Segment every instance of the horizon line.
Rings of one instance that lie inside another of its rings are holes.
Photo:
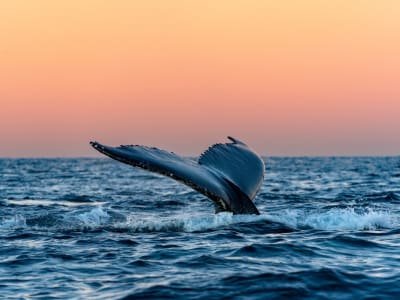
[[[259,155],[263,158],[373,158],[396,157],[400,157],[400,153],[398,154],[372,154],[374,155],[368,154],[335,154],[329,155],[325,154],[309,155],[311,154],[287,155],[275,155],[277,154],[269,155]],[[97,158],[104,159],[110,159],[101,155],[92,155],[90,156],[14,156],[0,156],[0,160],[9,159],[99,159]],[[187,158],[198,158],[201,154],[199,155],[179,155]]]

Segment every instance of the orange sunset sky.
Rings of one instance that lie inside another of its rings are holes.
[[[187,155],[197,155],[210,144],[221,141],[228,135],[242,139],[262,155],[400,155],[400,0],[350,0],[271,1],[235,0],[148,0],[144,1],[126,0],[13,0],[0,2],[0,157],[36,157],[97,156],[87,143],[92,139],[107,144],[145,144],[159,147]]]

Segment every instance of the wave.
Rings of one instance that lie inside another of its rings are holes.
[[[0,229],[4,230],[19,229],[29,227],[40,229],[46,229],[53,228],[57,230],[107,230],[121,232],[143,233],[150,232],[200,232],[223,229],[228,227],[247,231],[245,227],[261,227],[265,233],[272,232],[264,227],[273,228],[274,224],[281,224],[282,229],[289,228],[295,230],[303,230],[310,229],[336,231],[349,230],[364,230],[393,229],[399,227],[399,217],[389,211],[377,210],[370,208],[359,210],[355,208],[335,208],[324,211],[307,212],[301,209],[289,209],[272,214],[254,215],[234,215],[228,212],[223,212],[213,215],[206,215],[187,213],[167,217],[132,213],[126,216],[102,206],[98,206],[87,211],[74,212],[61,216],[56,216],[49,214],[26,217],[19,214],[6,219],[0,220]]]
[[[303,210],[292,210],[288,209],[273,216],[271,216],[272,220],[283,223],[291,227],[298,229],[306,229],[308,228],[320,230],[365,230],[388,229],[398,228],[399,224],[399,220],[398,216],[387,210],[381,210],[367,207],[367,208],[358,209],[353,207],[349,207],[347,208],[333,208],[326,211],[321,211],[307,212]]]

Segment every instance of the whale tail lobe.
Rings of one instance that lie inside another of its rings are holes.
[[[170,177],[187,185],[210,198],[215,203],[216,211],[230,211],[236,214],[260,214],[253,201],[263,181],[264,175],[264,163],[260,157],[244,143],[229,136],[231,143],[213,145],[200,156],[198,162],[191,159],[181,157],[173,153],[151,147],[136,145],[124,145],[117,147],[109,147],[96,142],[91,142],[92,146],[100,152],[114,159],[127,164]]]

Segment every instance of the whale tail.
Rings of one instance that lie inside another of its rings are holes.
[[[210,198],[215,204],[216,212],[229,211],[235,214],[260,214],[253,201],[263,181],[264,175],[264,163],[260,157],[244,143],[232,137],[228,137],[231,143],[213,145],[200,156],[198,162],[190,159],[181,157],[173,153],[151,147],[136,145],[122,145],[118,147],[105,146],[97,142],[91,142],[92,146],[100,152],[114,159],[127,164],[170,177],[187,185]]]

